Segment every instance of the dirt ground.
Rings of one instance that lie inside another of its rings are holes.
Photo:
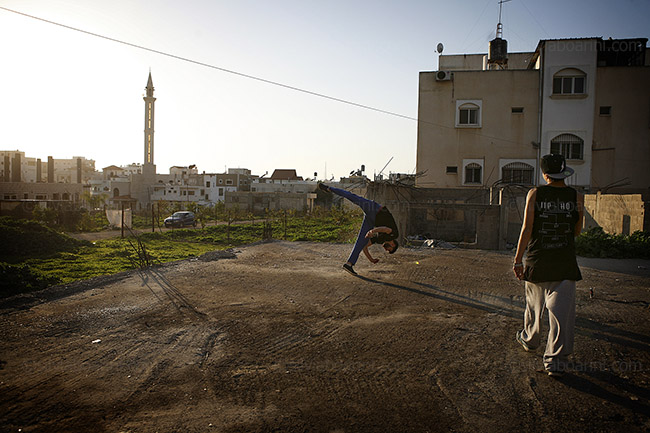
[[[82,282],[0,302],[0,431],[7,432],[442,432],[570,432],[650,432],[650,263],[646,261],[583,261],[584,280],[578,283],[575,349],[570,373],[560,380],[541,374],[543,349],[527,354],[513,339],[522,322],[523,287],[511,274],[512,254],[475,250],[401,250],[394,256],[375,251],[381,262],[373,266],[362,257],[357,267],[361,277],[353,277],[340,269],[352,245],[275,242],[238,248],[231,259],[218,254],[175,263],[143,272],[131,272]]]

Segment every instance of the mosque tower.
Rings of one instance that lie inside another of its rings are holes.
[[[144,140],[144,158],[143,173],[155,174],[154,155],[154,131],[155,109],[155,104],[156,98],[153,96],[154,90],[151,73],[150,71],[146,88],[146,94],[143,98],[145,102],[145,117]]]

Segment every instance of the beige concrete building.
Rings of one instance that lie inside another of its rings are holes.
[[[502,179],[503,168],[514,163],[527,164],[534,169],[537,152],[533,144],[536,140],[537,132],[539,93],[538,88],[539,74],[533,70],[519,70],[487,71],[450,71],[454,79],[444,80],[437,79],[437,72],[421,72],[420,79],[418,144],[417,153],[417,171],[424,174],[417,179],[417,187],[482,187],[491,185]],[[512,180],[532,181],[532,171],[530,177],[522,177],[521,171],[512,172]]]
[[[0,182],[51,183],[85,183],[92,178],[95,171],[95,161],[81,156],[75,156],[71,158],[54,158],[50,155],[47,160],[27,156],[25,152],[19,150],[11,151],[0,151]]]
[[[533,53],[491,52],[487,54],[440,56],[439,71],[420,73],[419,92],[419,120],[417,154],[418,187],[482,188],[507,184],[535,185],[541,181],[539,158],[546,153],[563,153],[576,172],[569,183],[588,191],[633,192],[647,194],[650,181],[650,108],[650,51],[646,47],[647,39],[604,40],[600,38],[541,40]],[[503,41],[496,38],[493,42],[501,48]]]
[[[612,193],[642,193],[646,201],[650,200],[648,189],[650,185],[650,67],[603,67],[597,68],[595,115],[592,152],[593,160],[591,177],[593,190]],[[648,65],[650,54],[645,58]]]

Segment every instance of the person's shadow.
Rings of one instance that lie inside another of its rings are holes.
[[[650,401],[650,390],[633,384],[628,380],[607,371],[593,370],[586,370],[575,374],[571,372],[556,380],[569,387],[581,392],[609,402],[617,405],[639,414],[647,416],[650,414],[650,407],[647,402]],[[615,393],[598,384],[597,381],[606,383],[622,394]]]
[[[569,372],[556,380],[566,386],[609,402],[646,416],[650,413],[650,407],[647,402],[650,401],[650,389],[638,386],[625,379],[606,370],[607,366],[583,366],[576,364],[574,369],[569,368]],[[502,305],[495,304],[439,288],[430,284],[414,282],[418,287],[412,287],[358,275],[361,280],[429,297],[463,306],[520,320],[523,316],[523,303],[507,298],[495,298],[502,299]],[[621,345],[625,347],[633,347],[645,352],[650,352],[650,336],[623,330],[585,318],[576,317],[575,333],[594,339],[598,339]],[[639,363],[635,363],[627,367],[642,371],[645,367]],[[606,383],[612,388],[621,392],[621,394],[613,392],[596,382]]]

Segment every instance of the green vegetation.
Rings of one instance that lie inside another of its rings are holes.
[[[25,264],[19,265],[12,265],[0,262],[0,298],[6,297],[35,290],[40,290],[52,285],[58,284],[62,281],[55,276],[47,275]]]
[[[293,211],[269,213],[264,220],[240,223],[234,222],[235,213],[230,213],[227,222],[195,229],[179,229],[140,234],[136,237],[118,238],[93,242],[79,241],[63,233],[53,230],[41,222],[5,217],[0,218],[0,244],[4,246],[0,252],[0,298],[45,288],[51,285],[111,274],[152,264],[162,263],[199,256],[207,252],[256,242],[263,239],[265,232],[267,238],[319,242],[354,242],[362,214],[335,209],[331,211],[318,210],[310,215],[298,216]],[[247,215],[237,217],[253,217]]]
[[[2,247],[0,250],[0,261],[12,263],[19,263],[28,258],[46,257],[58,253],[75,251],[85,243],[72,238],[54,230],[38,222],[24,219],[16,219],[9,217],[0,217],[0,244]]]
[[[576,239],[576,253],[581,256],[588,257],[613,258],[650,258],[650,233],[639,231],[635,232],[631,235],[614,235],[606,233],[599,227],[595,227],[582,232]]]
[[[72,210],[36,207],[32,213],[32,218],[37,221],[52,229],[73,232],[81,231],[82,232],[95,232],[100,231],[108,227],[108,221],[103,210],[96,210],[90,211],[83,209]]]

